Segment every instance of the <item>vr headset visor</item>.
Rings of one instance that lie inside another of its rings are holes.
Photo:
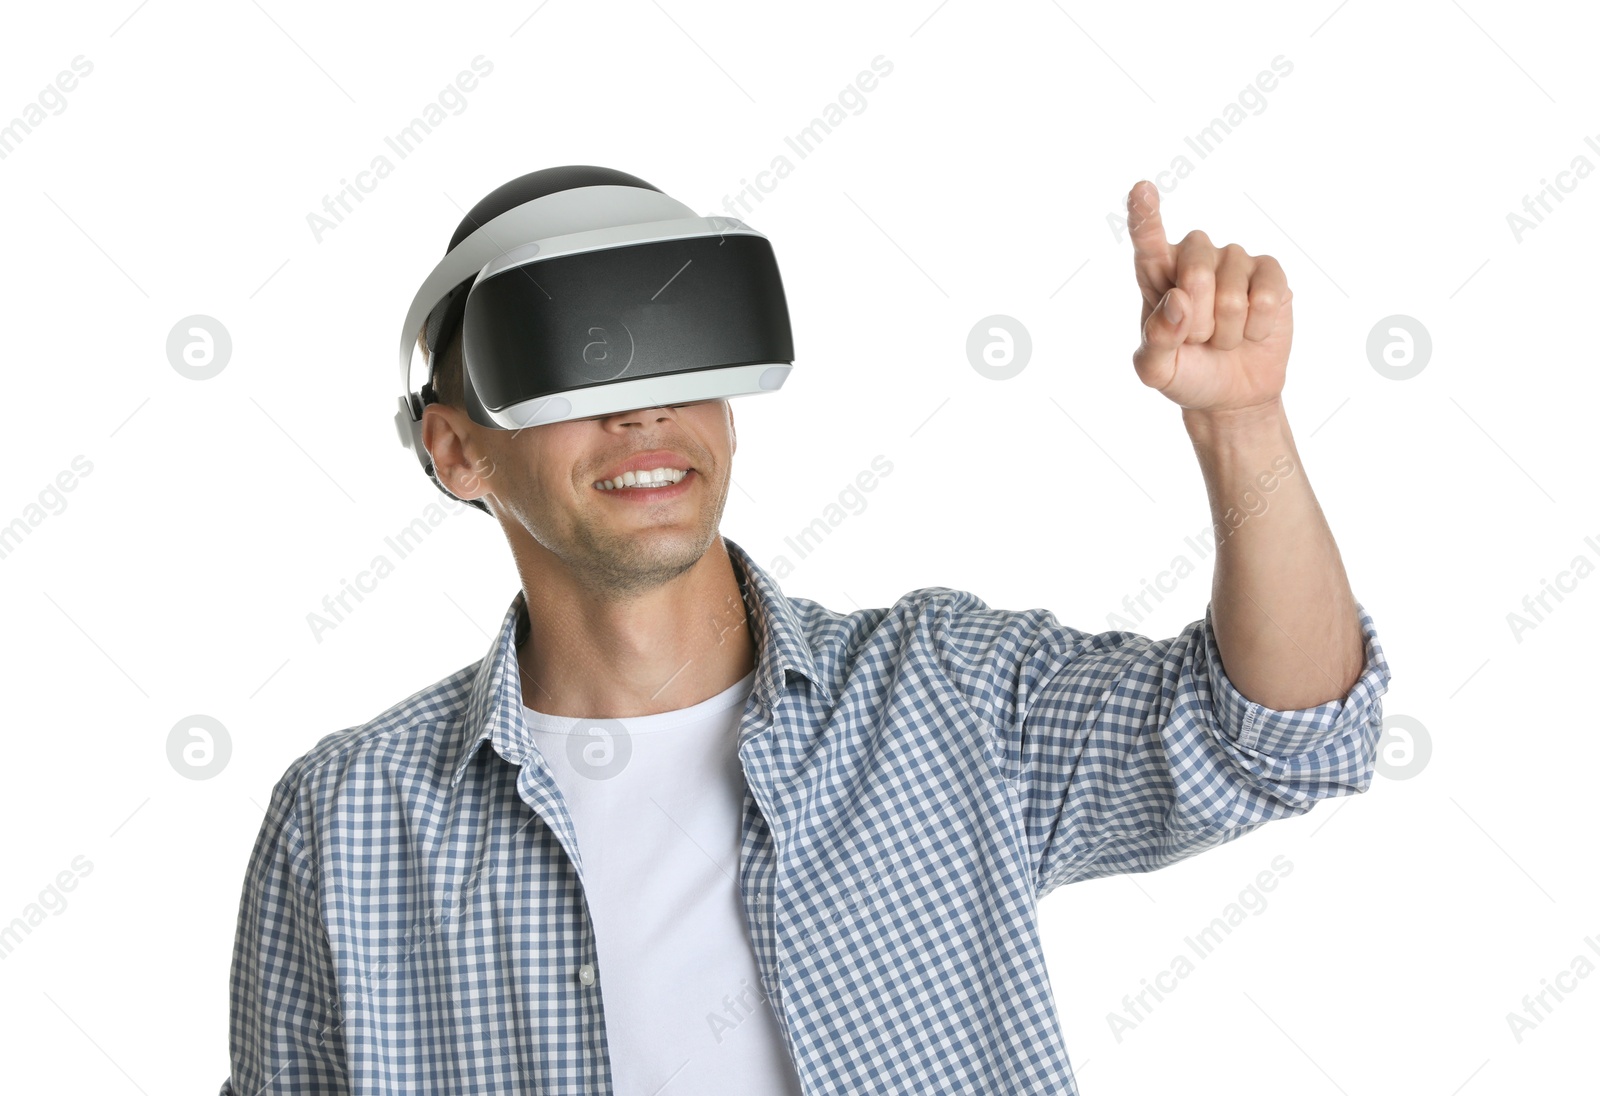
[[[446,255],[425,281],[408,309],[400,345],[402,394],[395,420],[402,444],[413,450],[426,473],[441,487],[421,438],[423,387],[457,324],[462,328],[464,409],[481,426],[511,430],[632,410],[776,391],[791,371],[794,355],[785,294],[771,245],[765,236],[734,217],[703,217],[642,181],[607,169],[557,168],[520,178],[485,199],[485,203],[513,187],[541,193],[485,221],[469,213]],[[548,189],[551,184],[588,177],[634,180]],[[420,340],[428,350],[422,373],[415,370]],[[544,176],[544,186],[525,185]]]

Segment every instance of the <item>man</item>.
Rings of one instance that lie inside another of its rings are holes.
[[[844,614],[784,594],[740,546],[719,533],[737,439],[727,399],[652,407],[515,430],[485,428],[463,410],[461,334],[441,345],[421,429],[439,483],[458,499],[481,501],[506,534],[522,583],[486,656],[360,726],[323,738],[278,781],[246,877],[233,969],[232,1072],[222,1096],[263,1093],[1076,1093],[1035,925],[1037,899],[1071,880],[1156,869],[1370,784],[1390,670],[1300,465],[1280,399],[1292,334],[1292,295],[1278,262],[1194,233],[1168,244],[1153,184],[1142,180],[1127,195],[1143,331],[1133,362],[1139,379],[1179,405],[1203,472],[1220,544],[1208,612],[1172,640],[1070,629],[1045,610],[994,610],[972,594],[935,587],[910,592],[892,606]],[[1271,478],[1272,510],[1240,524],[1237,509]]]

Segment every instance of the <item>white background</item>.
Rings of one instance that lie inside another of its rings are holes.
[[[1511,1093],[1576,1090],[1592,1076],[1600,977],[1587,977],[1519,1042],[1506,1018],[1600,939],[1593,857],[1596,717],[1589,695],[1600,580],[1583,580],[1519,642],[1506,617],[1581,556],[1600,561],[1592,440],[1600,177],[1562,176],[1571,193],[1519,239],[1506,218],[1579,156],[1600,165],[1596,16],[1577,4],[1100,4],[1044,0],[756,5],[681,0],[364,8],[274,0],[209,5],[151,2],[8,10],[0,121],[19,115],[81,53],[94,69],[0,161],[4,217],[5,449],[0,525],[14,521],[81,455],[93,469],[0,560],[6,651],[0,926],[25,913],[80,856],[75,888],[0,961],[0,1086],[109,1093],[214,1092],[227,1072],[228,970],[243,872],[273,782],[312,744],[481,657],[518,583],[502,534],[485,514],[453,516],[318,643],[306,618],[439,496],[396,440],[396,347],[404,309],[468,207],[500,183],[544,166],[597,163],[639,175],[703,214],[736,212],[773,239],[790,301],[798,363],[784,390],[735,402],[739,450],[722,530],[766,567],[787,556],[786,592],[848,612],[936,584],[1096,631],[1210,524],[1205,489],[1177,407],[1138,382],[1131,365],[1139,307],[1127,239],[1110,222],[1131,186],[1188,156],[1193,172],[1164,178],[1163,213],[1174,243],[1192,228],[1280,259],[1295,291],[1296,334],[1284,399],[1305,467],[1394,672],[1383,710],[1421,722],[1432,751],[1423,767],[1164,870],[1063,888],[1040,906],[1063,1033],[1084,1092]],[[1106,1021],[1280,855],[1294,865],[1267,902],[1120,1041]],[[986,379],[966,359],[968,331],[994,313],[1026,326],[1034,356],[1014,380]],[[195,313],[226,326],[233,355],[214,380],[186,380],[167,361],[168,332]],[[1433,357],[1412,380],[1390,380],[1367,357],[1368,332],[1397,313],[1428,329]],[[221,721],[232,758],[212,779],[187,779],[168,759],[169,732],[196,713]],[[385,145],[481,53],[494,71],[403,161]],[[785,545],[881,454],[894,470],[804,559]],[[1293,70],[1203,159],[1187,144],[1282,55]],[[806,157],[788,145],[880,55],[894,67]],[[1164,638],[1201,616],[1209,596],[1209,557],[1137,629]],[[382,153],[395,167],[319,242],[306,217]],[[783,154],[794,168],[745,210],[724,205]]]

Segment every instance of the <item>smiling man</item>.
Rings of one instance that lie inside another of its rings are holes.
[[[739,582],[718,535],[736,444],[732,407],[727,399],[623,412],[509,432],[481,428],[446,397],[425,412],[424,437],[441,480],[467,497],[483,497],[507,536],[534,626],[518,650],[525,704],[550,715],[613,718],[652,714],[687,707],[734,684],[752,671],[756,654],[743,621]],[[706,647],[708,607],[720,606],[740,628]],[[460,376],[459,339],[445,355],[444,377]]]
[[[948,587],[918,588],[889,606],[843,613],[786,594],[743,548],[719,532],[737,443],[730,399],[695,399],[509,429],[483,424],[471,409],[477,382],[458,314],[435,323],[420,431],[439,488],[490,513],[509,541],[521,583],[485,656],[359,726],[322,737],[278,781],[247,871],[233,959],[230,1096],[282,1093],[784,1094],[1076,1092],[1035,922],[1037,901],[1066,882],[1162,867],[1371,784],[1389,670],[1368,613],[1356,602],[1294,446],[1280,399],[1292,333],[1292,295],[1278,263],[1194,233],[1168,244],[1150,182],[1127,196],[1141,309],[1135,375],[1177,405],[1200,462],[1219,539],[1215,581],[1204,615],[1170,639],[1072,629],[1044,609],[1002,610]],[[600,168],[558,168],[513,180],[471,210],[456,239],[561,186],[650,185]],[[1271,510],[1240,526],[1228,517],[1287,458]]]

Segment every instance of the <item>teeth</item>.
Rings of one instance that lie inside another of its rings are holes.
[[[617,479],[598,481],[595,486],[603,490],[612,490],[624,487],[636,487],[647,488],[674,484],[681,481],[687,471],[669,468],[658,468],[650,470],[637,472],[627,472]]]

